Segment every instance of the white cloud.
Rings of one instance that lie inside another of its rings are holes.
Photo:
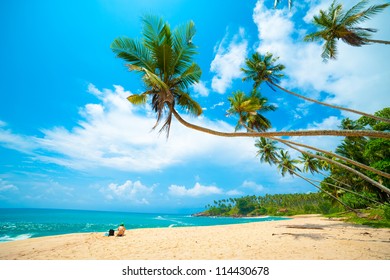
[[[37,148],[38,147],[34,142],[27,138],[16,134],[11,131],[10,129],[6,129],[7,123],[0,121],[0,145],[1,145],[7,148],[16,150],[24,153],[31,154],[33,150]]]
[[[292,19],[292,14],[285,9],[268,9],[263,5],[263,1],[259,0],[254,10],[253,18],[259,30],[259,45],[257,49],[260,53],[271,52],[280,57],[279,62],[285,65],[288,78],[283,81],[283,85],[291,89],[298,89],[303,94],[319,99],[323,93],[328,93],[322,99],[326,102],[356,109],[371,113],[386,106],[389,101],[388,93],[390,89],[388,79],[390,72],[386,58],[388,54],[388,47],[380,44],[365,46],[360,48],[348,46],[339,40],[338,45],[338,59],[324,64],[321,57],[322,47],[320,43],[311,43],[303,42],[303,36],[309,32],[295,25]],[[390,30],[387,23],[390,9],[377,15],[371,20],[363,25],[378,28],[379,32],[374,35],[375,38],[390,38]],[[313,15],[317,13],[320,8],[327,8],[331,1],[325,0],[323,1],[309,1],[311,6],[304,18],[305,22],[310,22]],[[305,7],[301,7],[298,12],[305,11]],[[345,117],[352,115],[342,112]]]
[[[194,187],[188,189],[184,186],[172,185],[169,188],[169,194],[173,195],[174,196],[178,196],[185,197],[183,196],[192,197],[196,197],[212,195],[217,194],[222,194],[223,190],[215,186],[204,186],[198,183],[196,183]]]
[[[334,151],[339,144],[343,137],[336,137],[316,136],[302,137],[297,136],[293,137],[289,137],[291,141],[301,143],[310,146],[329,151]],[[309,123],[305,129],[308,130],[338,130],[342,120],[334,116],[329,117],[325,118],[320,122],[315,122]],[[301,155],[298,151],[288,148],[284,146],[289,152],[295,158]],[[296,147],[299,149],[304,151],[308,150],[306,148]]]
[[[146,197],[150,196],[153,193],[155,186],[148,187],[144,185],[139,181],[132,182],[131,180],[127,180],[126,182],[121,185],[114,183],[109,184],[106,188],[101,188],[100,191],[104,194],[107,199],[111,200],[115,199],[124,200],[135,202],[139,204],[149,204],[149,203]]]
[[[255,151],[253,139],[233,138],[223,138],[210,135],[189,129],[181,125],[177,121],[173,121],[169,140],[155,131],[150,131],[155,123],[155,116],[148,107],[136,108],[125,99],[130,93],[119,86],[114,86],[114,90],[105,89],[101,91],[91,84],[88,91],[93,94],[100,100],[95,104],[87,104],[80,109],[81,119],[73,128],[56,127],[42,130],[43,137],[35,137],[16,134],[4,128],[0,127],[0,144],[8,148],[15,149],[32,155],[34,159],[60,165],[79,170],[90,170],[94,168],[106,168],[131,172],[142,172],[159,170],[193,160],[203,160],[213,164],[224,165],[235,165],[243,162],[250,163],[255,162]],[[198,118],[182,115],[186,119],[195,124],[217,130],[233,132],[235,128],[223,121],[211,121],[204,117]],[[236,144],[240,142],[239,149]]]
[[[247,47],[248,43],[245,37],[245,31],[243,28],[239,28],[239,33],[235,35],[230,43],[227,48],[225,47],[228,34],[226,34],[222,41],[216,49],[216,55],[213,61],[211,62],[210,71],[215,73],[215,75],[212,79],[212,84],[211,86],[213,90],[219,93],[224,94],[229,87],[230,89],[233,79],[240,78],[242,74],[240,70],[244,63],[247,55]]]
[[[209,89],[208,89],[203,81],[199,81],[199,82],[193,85],[192,87],[195,93],[197,93],[201,96],[207,97],[209,94]]]
[[[242,186],[243,188],[247,188],[255,192],[256,193],[263,192],[265,190],[264,186],[253,181],[245,180],[242,184]]]
[[[19,191],[19,188],[16,186],[7,182],[0,178],[0,192],[12,192]]]
[[[235,189],[231,190],[230,190],[226,192],[226,195],[231,196],[239,196],[244,194],[243,192]]]
[[[226,103],[224,102],[220,102],[218,103],[217,103],[210,107],[210,109],[216,109],[214,108],[222,106]]]

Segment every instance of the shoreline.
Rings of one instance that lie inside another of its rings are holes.
[[[390,229],[379,229],[346,223],[337,219],[331,219],[316,215],[305,215],[301,216],[293,216],[288,220],[270,221],[227,225],[192,227],[133,229],[127,230],[124,237],[108,237],[101,233],[77,233],[33,238],[22,240],[0,243],[0,260],[172,260],[227,260],[231,259],[252,260],[256,259],[279,260],[389,260],[390,256]]]

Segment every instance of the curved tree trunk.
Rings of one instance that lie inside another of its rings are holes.
[[[390,195],[390,189],[389,189],[381,184],[372,179],[358,171],[350,167],[336,161],[317,155],[304,151],[301,150],[288,144],[284,143],[287,146],[293,149],[298,151],[298,152],[306,154],[312,157],[318,158],[338,166],[351,172],[360,177],[389,195]]]
[[[333,108],[350,112],[368,117],[374,119],[385,122],[390,123],[390,119],[388,119],[380,117],[363,112],[352,109],[347,108],[338,106],[337,105],[333,105],[310,98],[304,96],[288,90],[276,84],[269,80],[268,81],[269,83],[278,88],[288,93],[305,100]]]
[[[384,204],[380,202],[370,198],[366,197],[365,196],[358,193],[354,191],[338,186],[331,183],[325,182],[324,182],[317,180],[306,178],[309,180],[313,182],[320,183],[322,183],[345,191],[351,193],[364,199],[375,203]]]
[[[332,130],[326,131],[311,130],[305,131],[276,132],[249,133],[233,133],[221,132],[202,127],[186,122],[171,105],[171,110],[176,119],[182,124],[187,127],[196,130],[206,133],[218,136],[227,137],[258,137],[287,136],[302,136],[325,135],[323,134],[315,134],[318,133],[328,133],[332,132],[340,133],[345,132],[352,133],[357,132],[364,133],[365,131],[350,130],[336,131]],[[294,147],[289,144],[283,143],[286,145],[302,153],[304,153],[310,156],[318,158],[339,166],[357,175],[383,191],[389,195],[390,195],[390,189],[387,188],[363,174],[345,165],[327,158],[309,153],[309,152],[302,151]],[[385,132],[371,131],[367,131],[367,132],[381,135],[386,136],[381,138],[389,138],[389,133]],[[324,134],[327,135],[335,135],[333,134]],[[303,132],[306,134],[299,134]],[[339,136],[345,136],[344,134]]]
[[[390,133],[381,131],[361,130],[313,130],[291,131],[262,132],[250,133],[236,132],[232,133],[226,132],[222,132],[206,128],[196,125],[189,123],[182,118],[174,108],[171,108],[172,111],[176,119],[183,125],[189,128],[213,135],[225,137],[255,137],[290,136],[356,136],[365,137],[363,136],[378,138],[390,139]]]
[[[296,172],[292,170],[291,170],[295,175],[302,179],[306,181],[321,191],[325,193],[336,200],[345,207],[351,211],[356,212],[354,213],[359,213],[358,211],[350,207],[336,197],[330,193],[324,190],[320,187],[310,181],[311,180],[307,178],[302,176]]]
[[[265,137],[279,142],[292,144],[296,146],[300,146],[303,147],[330,155],[334,157],[336,157],[352,164],[382,176],[388,178],[390,178],[390,174],[381,171],[368,166],[356,161],[350,159],[331,152],[330,152],[320,149],[307,145],[291,141],[273,137]],[[250,128],[241,120],[240,119],[241,124],[249,131],[254,132],[257,132]]]
[[[331,156],[336,157],[349,163],[377,174],[386,178],[390,178],[390,174],[381,171],[373,168],[364,164],[358,162],[342,156],[337,154],[320,149],[314,147],[299,143],[287,140],[277,138],[273,137],[267,137],[269,138],[283,143],[287,143],[306,148],[320,152]]]

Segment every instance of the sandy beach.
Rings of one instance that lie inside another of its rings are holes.
[[[29,239],[25,240],[4,243],[0,243],[0,260],[86,260],[176,260],[231,260],[235,259],[246,260],[262,259],[267,260],[356,260],[390,260],[390,229],[377,229],[349,224],[341,221],[313,215],[311,216],[297,216],[290,220],[253,223],[220,226],[148,229],[141,229],[127,230],[125,237],[108,237],[101,233],[72,234]]]

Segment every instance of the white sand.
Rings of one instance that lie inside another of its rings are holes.
[[[132,260],[168,260],[179,259],[183,260],[254,259],[287,260],[315,260],[320,259],[333,260],[342,259],[346,260],[359,259],[390,260],[390,229],[376,229],[348,224],[340,221],[312,215],[310,216],[298,216],[291,220],[205,227],[168,228],[127,230],[125,237],[107,237],[100,233],[74,234],[36,238],[4,243],[0,243],[0,259],[8,259],[63,260],[67,259],[76,260],[88,259],[97,260],[113,260],[117,259]]]

